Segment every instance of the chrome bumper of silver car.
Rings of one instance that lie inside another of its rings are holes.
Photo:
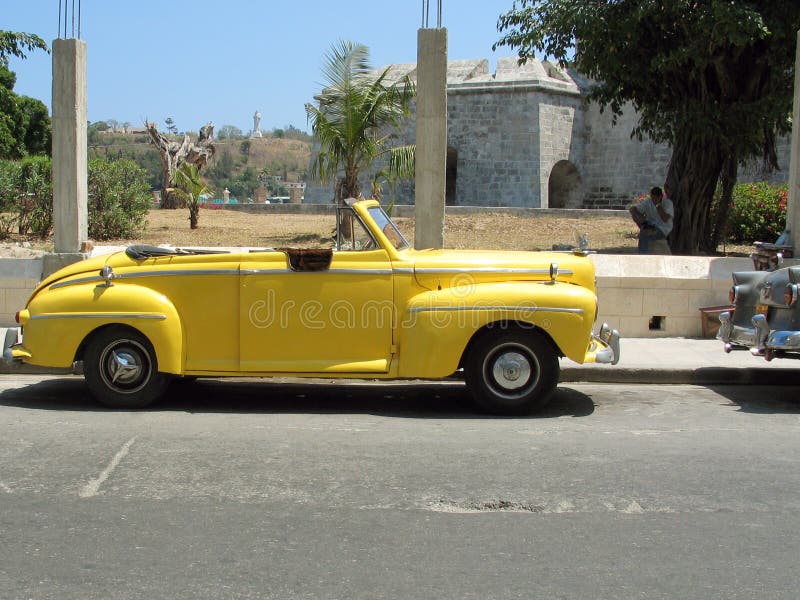
[[[770,361],[773,352],[777,351],[792,352],[800,352],[800,331],[784,331],[770,330],[765,316],[760,314],[754,315],[752,319],[752,328],[734,325],[731,320],[731,312],[723,312],[718,316],[721,324],[717,338],[725,343],[724,350],[729,352],[737,348],[748,348],[753,355],[766,357]]]
[[[599,363],[616,365],[619,361],[620,357],[620,335],[617,330],[613,330],[605,322],[602,326],[598,335],[593,335],[593,339],[600,341],[605,346],[597,351],[595,357],[595,362]]]

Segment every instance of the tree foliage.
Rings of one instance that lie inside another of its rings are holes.
[[[16,76],[8,67],[10,57],[25,58],[26,52],[38,49],[49,50],[43,39],[35,35],[0,30],[0,158],[11,159],[21,158],[28,155],[49,154],[51,143],[51,124],[49,114],[46,107],[41,101],[14,93],[13,89],[16,82]]]
[[[670,241],[675,252],[714,251],[721,223],[711,222],[711,201],[719,180],[729,198],[740,161],[759,155],[775,165],[774,135],[788,131],[791,109],[796,33],[800,25],[800,2],[791,0],[516,0],[511,10],[500,17],[498,26],[503,35],[496,45],[516,47],[521,61],[534,57],[537,52],[569,64],[596,81],[589,98],[619,115],[629,102],[640,120],[634,134],[672,145],[673,153],[666,179],[676,205],[675,227]]]
[[[0,30],[0,66],[8,66],[8,61],[11,56],[24,59],[29,51],[40,49],[49,52],[47,44],[38,36],[34,34],[23,33]]]
[[[323,72],[325,87],[319,97],[319,107],[307,103],[306,109],[314,135],[320,143],[320,149],[311,167],[311,176],[323,182],[336,181],[334,197],[337,201],[352,197],[361,197],[359,175],[377,160],[385,160],[394,173],[410,176],[413,172],[413,151],[408,147],[390,147],[390,132],[409,114],[409,106],[415,92],[412,82],[406,77],[394,83],[388,80],[389,69],[375,74],[369,62],[369,52],[366,46],[347,41],[340,41],[326,54]]]
[[[201,177],[199,168],[195,164],[189,163],[185,163],[173,173],[173,182],[175,185],[175,191],[184,201],[189,209],[190,215],[190,229],[198,229],[199,213],[199,205],[201,196],[213,193],[211,189],[206,186]]]

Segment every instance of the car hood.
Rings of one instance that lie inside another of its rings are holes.
[[[415,277],[420,284],[431,289],[473,283],[516,280],[525,281],[550,281],[550,266],[555,263],[558,267],[558,281],[577,284],[592,290],[595,290],[595,273],[593,263],[586,256],[568,253],[522,251],[435,250],[434,250],[410,251],[409,258],[413,261]]]

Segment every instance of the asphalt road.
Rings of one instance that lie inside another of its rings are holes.
[[[208,381],[173,389],[165,401],[145,413],[102,410],[89,399],[82,378],[1,376],[0,381],[0,599],[229,598],[797,598],[800,579],[800,387],[718,387],[562,384],[549,411],[533,418],[488,418],[468,412],[462,385],[319,385]]]

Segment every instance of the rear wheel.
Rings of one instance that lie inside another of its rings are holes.
[[[84,356],[84,377],[93,396],[102,403],[115,408],[141,408],[153,402],[162,394],[168,382],[167,376],[159,373],[155,351],[147,338],[135,331],[120,327],[113,327],[102,330],[93,336],[86,348]]]
[[[558,358],[553,348],[542,335],[532,331],[508,330],[495,332],[488,330],[472,347],[465,363],[465,376],[468,388],[478,406],[487,411],[496,414],[517,415],[528,414],[545,406],[549,400],[558,382],[559,367]]]

